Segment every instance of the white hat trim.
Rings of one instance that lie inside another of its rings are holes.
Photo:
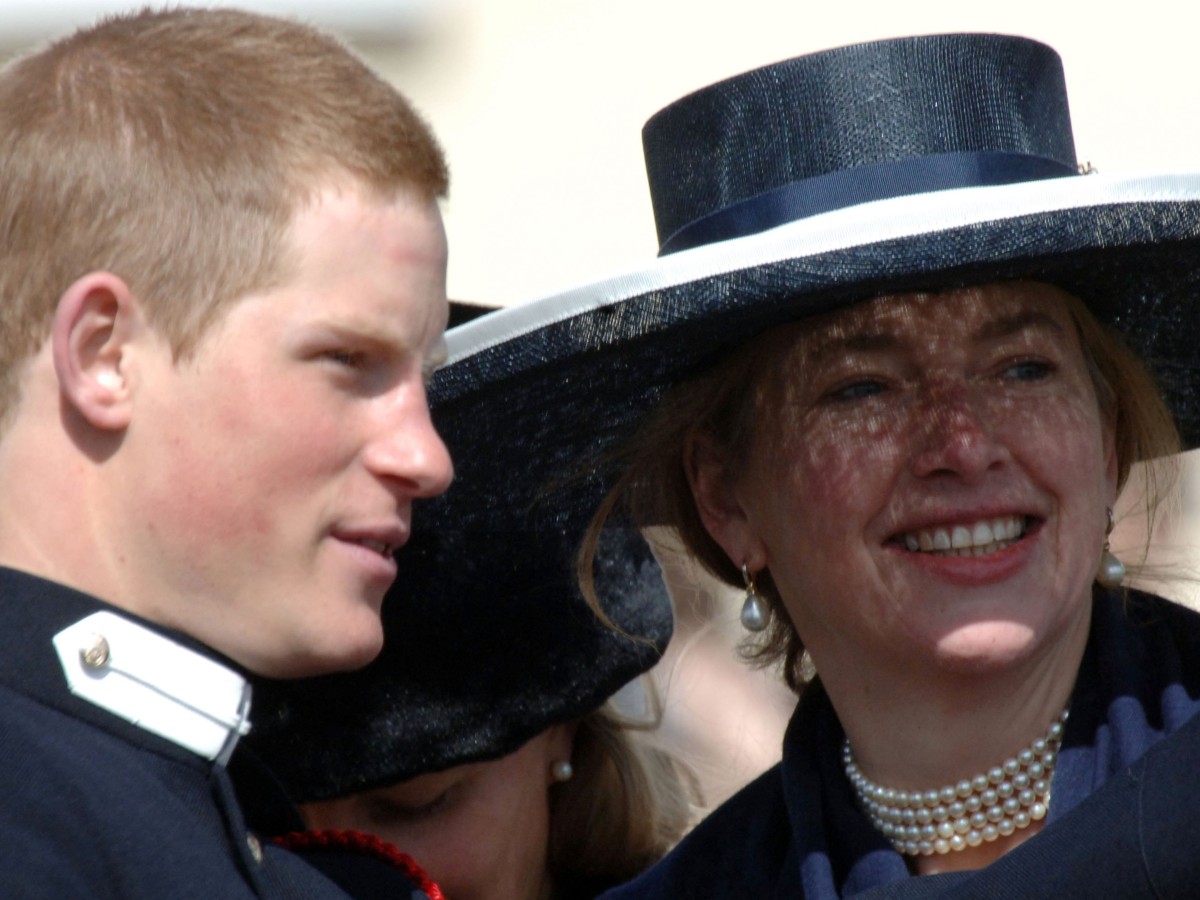
[[[699,247],[660,258],[647,266],[539,300],[503,309],[447,332],[448,365],[519,336],[592,309],[602,308],[646,293],[741,270],[884,241],[924,235],[953,228],[1035,214],[1118,204],[1200,201],[1200,172],[1162,174],[1090,175],[1025,182],[1012,185],[955,189],[874,201],[794,221],[757,234]]]

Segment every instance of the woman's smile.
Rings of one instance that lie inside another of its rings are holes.
[[[1004,582],[1017,576],[1033,559],[1042,523],[1040,518],[1013,515],[980,519],[976,521],[926,528],[908,532],[885,545],[885,550],[897,555],[908,564],[917,566],[923,574],[948,582],[959,589]]]
[[[998,518],[984,519],[971,523],[936,526],[905,533],[896,539],[896,543],[902,543],[908,551],[930,553],[941,556],[966,557],[977,557],[990,555],[1009,546],[1025,533],[1025,516],[1007,516]]]
[[[732,478],[727,554],[765,565],[801,638],[823,675],[841,667],[862,674],[864,656],[883,666],[910,669],[916,660],[985,670],[1048,652],[1064,630],[1077,631],[1088,613],[1091,584],[1103,542],[1107,506],[1115,493],[1115,455],[1065,294],[1047,285],[1021,283],[879,298],[818,320],[780,329],[768,338],[766,355],[784,376],[761,395],[751,456]]]

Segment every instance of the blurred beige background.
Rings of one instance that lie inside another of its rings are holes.
[[[1061,53],[1067,75],[1079,158],[1107,171],[1194,167],[1199,126],[1194,111],[1195,15],[1185,3],[1154,0],[1110,6],[1013,0],[1000,4],[971,4],[941,0],[864,0],[822,4],[768,0],[288,0],[247,0],[237,5],[306,18],[342,34],[415,101],[441,138],[452,168],[452,193],[445,207],[451,250],[449,286],[453,298],[506,305],[521,302],[651,262],[657,246],[641,159],[640,126],[654,111],[695,88],[746,69],[810,51],[880,37],[960,30],[1018,33],[1045,41]],[[747,673],[734,658],[740,596],[713,586],[683,560],[669,569],[683,629],[659,675],[667,690],[666,731],[699,770],[714,803],[776,758],[791,700],[771,676]],[[0,56],[130,4],[106,0],[0,0]],[[1188,477],[1177,501],[1185,514],[1160,534],[1169,563],[1187,568],[1198,527],[1196,478]],[[1116,544],[1134,542],[1137,523],[1129,516]],[[1191,597],[1191,582],[1175,580],[1174,593]]]
[[[817,49],[874,38],[939,31],[982,30],[1022,34],[1045,41],[1061,52],[1067,73],[1079,158],[1106,170],[1191,166],[1200,130],[1193,99],[1196,14],[1188,3],[1155,0],[1106,6],[1021,0],[986,5],[934,0],[863,0],[822,4],[771,0],[244,0],[234,5],[296,15],[340,32],[414,100],[442,138],[454,176],[446,216],[451,242],[450,291],[456,299],[513,304],[650,262],[657,247],[641,160],[640,127],[654,111],[695,88],[752,67]],[[90,20],[100,13],[136,5],[135,0],[0,0],[0,55]]]

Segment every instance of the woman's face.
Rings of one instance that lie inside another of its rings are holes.
[[[1091,585],[1105,537],[1106,511],[1115,499],[1116,460],[1111,431],[1102,418],[1065,295],[1050,286],[1029,283],[993,285],[932,295],[898,295],[879,298],[817,321],[776,330],[762,358],[782,360],[775,396],[760,400],[750,458],[721,465],[701,439],[690,450],[690,474],[703,521],[736,565],[769,569],[789,615],[820,671],[855,672],[878,662],[901,672],[923,662],[922,672],[982,673],[1050,656],[1062,640],[1086,634]]]
[[[351,829],[374,833],[411,856],[452,900],[536,900],[547,895],[550,882],[546,867],[549,830],[548,788],[552,782],[551,767],[554,762],[570,758],[573,728],[560,724],[538,735],[509,756],[424,775],[406,782],[324,802],[308,804],[301,810],[311,829]]]

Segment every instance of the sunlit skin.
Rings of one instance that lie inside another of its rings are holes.
[[[288,675],[360,665],[374,657],[382,643],[379,607],[396,571],[391,551],[402,547],[411,532],[414,500],[446,489],[452,473],[449,457],[429,418],[423,383],[443,354],[442,336],[448,311],[444,287],[445,241],[436,205],[405,194],[388,202],[351,191],[327,191],[296,219],[293,235],[298,267],[282,286],[238,302],[183,365],[162,358],[157,376],[162,386],[139,414],[164,460],[147,471],[140,499],[144,513],[142,580],[158,579],[187,604],[160,614],[258,671]]]
[[[554,884],[547,869],[547,846],[550,825],[549,796],[552,763],[570,758],[571,728],[562,724],[545,731],[513,753],[499,759],[460,766],[442,772],[426,774],[402,783],[325,802],[304,805],[303,813],[309,826],[316,829],[359,830],[376,834],[417,860],[451,900],[548,900]]]
[[[110,272],[82,276],[61,299],[52,337],[31,361],[21,409],[0,451],[2,494],[14,509],[31,508],[52,489],[51,510],[2,532],[0,555],[6,563],[76,586],[159,623],[184,631],[259,674],[293,676],[363,666],[383,643],[379,607],[396,571],[392,552],[404,546],[412,527],[414,500],[441,493],[453,477],[448,453],[431,425],[424,382],[444,356],[446,242],[437,203],[406,192],[381,198],[347,183],[324,190],[296,216],[287,240],[292,252],[282,280],[270,289],[234,301],[201,338],[192,355],[178,361],[131,288]],[[18,475],[40,467],[62,474],[28,486]]]
[[[784,328],[771,335],[763,358],[786,358],[780,404],[759,409],[753,452],[728,477],[699,443],[693,450],[692,479],[707,527],[736,564],[768,569],[870,778],[891,787],[928,789],[980,771],[1042,734],[1068,699],[1089,627],[1091,589],[1115,492],[1116,462],[1110,427],[1104,422],[1065,298],[1055,289],[1036,285],[997,285],[936,295],[900,295],[877,299],[814,322]],[[1022,535],[970,558],[910,550],[908,536],[1014,517],[1022,526]],[[998,843],[922,863],[922,867],[979,865],[1008,845]]]

